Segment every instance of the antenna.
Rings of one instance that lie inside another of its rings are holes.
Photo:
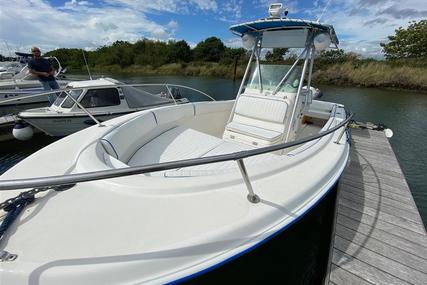
[[[88,73],[90,80],[93,80],[90,72],[88,64],[86,58],[85,54],[83,49],[82,48],[82,52],[85,63]]]
[[[318,24],[320,20],[323,16],[329,5],[331,1],[332,0],[328,0],[328,1],[321,14],[317,20],[316,21]]]

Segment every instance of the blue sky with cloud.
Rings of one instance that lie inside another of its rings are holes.
[[[257,0],[99,0],[94,1],[84,0],[16,0],[12,1],[0,0],[0,53],[7,54],[6,41],[12,51],[28,51],[32,45],[38,45],[45,51],[61,47],[93,49],[120,40],[133,42],[144,37],[157,40],[183,39],[193,46],[209,36],[217,36],[230,46],[240,46],[240,41],[228,31],[228,27],[236,23],[258,19],[267,16],[268,4],[281,1]],[[384,41],[400,26],[407,26],[409,21],[427,18],[427,2],[423,0],[407,0],[403,2],[395,0],[330,0],[329,8],[323,14],[321,22],[333,24],[342,43],[341,48],[368,56],[380,56],[379,42]],[[299,1],[291,0],[282,2],[289,8],[289,17],[300,18],[315,20],[320,16],[329,0]]]

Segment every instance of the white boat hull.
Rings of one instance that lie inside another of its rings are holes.
[[[90,117],[84,114],[73,116],[57,116],[35,117],[20,117],[37,129],[41,131],[50,136],[59,137],[66,136],[79,131],[85,128],[92,126],[96,124]],[[95,115],[95,118],[101,122],[126,114],[127,113],[115,113],[117,114],[105,115]]]
[[[32,96],[34,95],[45,92],[43,88],[29,88],[25,90],[14,90],[4,91],[0,90],[0,106],[17,105],[26,104],[39,103],[48,102],[48,95],[40,96]]]
[[[19,256],[14,262],[0,263],[1,279],[6,284],[59,284],[138,284],[142,283],[155,284],[177,281],[217,266],[250,250],[284,230],[313,208],[338,181],[347,163],[349,152],[346,134],[338,141],[341,132],[337,131],[318,140],[306,144],[292,151],[279,160],[246,166],[254,190],[261,199],[260,203],[254,204],[247,200],[248,192],[236,165],[220,174],[189,177],[172,177],[139,175],[78,184],[66,192],[48,194],[29,206],[26,211],[7,233],[1,249]],[[220,126],[226,122],[233,102],[205,103],[189,104],[194,106],[194,115],[182,116],[182,108],[189,108],[185,105],[167,107],[130,114],[105,122],[105,127],[91,127],[54,143],[23,161],[4,174],[0,179],[58,175],[108,169],[99,145],[99,139],[126,122],[132,122],[139,126],[137,119],[154,112],[158,126],[166,123],[166,117],[175,117],[177,123],[196,129],[205,128],[207,133],[214,135],[221,132]],[[346,118],[342,107],[336,107],[325,128],[331,127]],[[0,192],[1,201],[20,191]],[[131,132],[137,136],[140,131],[134,128]]]
[[[46,92],[38,80],[17,80],[13,82],[0,82],[0,106],[15,105],[27,104],[48,102],[48,95],[34,96],[34,95]],[[57,80],[58,84],[63,87],[70,81]]]

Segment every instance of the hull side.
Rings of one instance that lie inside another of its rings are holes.
[[[238,276],[239,282],[247,284],[261,284],[266,282],[271,283],[286,279],[287,284],[321,284],[325,276],[328,258],[331,235],[333,224],[333,219],[338,183],[336,183],[320,201],[292,224],[282,229],[270,238],[265,240],[252,248],[215,266],[182,279],[171,282],[170,284],[224,284],[228,281]],[[248,275],[248,269],[253,271]]]

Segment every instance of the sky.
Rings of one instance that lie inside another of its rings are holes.
[[[170,40],[185,40],[193,47],[199,42],[211,36],[219,37],[228,47],[241,47],[241,40],[229,31],[230,25],[267,17],[269,3],[281,2],[290,9],[288,17],[316,20],[320,17],[320,22],[334,25],[340,42],[340,48],[358,53],[365,57],[382,57],[379,42],[387,42],[387,37],[394,34],[394,30],[400,26],[407,27],[409,21],[427,19],[427,0],[407,0],[403,1],[391,0],[293,0],[285,1],[253,0],[91,0],[86,0],[0,0],[0,54],[7,55],[16,51],[29,52],[31,46],[38,46],[45,52],[58,48],[81,48],[92,50],[119,40],[133,42],[145,38],[165,41]]]

